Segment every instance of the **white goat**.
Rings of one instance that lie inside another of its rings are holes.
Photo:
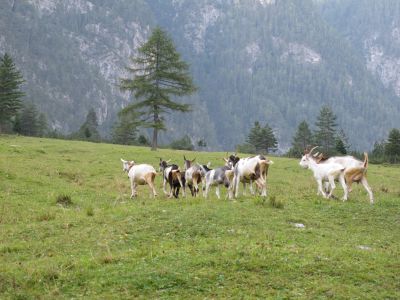
[[[231,155],[229,160],[233,160],[234,164],[234,174],[233,181],[230,188],[233,190],[235,197],[238,197],[239,191],[239,183],[241,182],[245,183],[249,181],[251,193],[254,194],[252,188],[252,182],[253,180],[261,191],[261,196],[267,196],[266,185],[266,179],[268,171],[269,165],[274,162],[261,155],[240,159]]]
[[[333,162],[316,163],[318,162],[315,159],[310,153],[317,147],[315,147],[308,153],[304,154],[300,161],[300,166],[304,168],[308,168],[312,170],[318,185],[318,190],[317,195],[320,194],[325,198],[330,198],[335,188],[335,179],[338,179],[344,191],[343,201],[347,200],[348,196],[348,190],[345,181],[344,172],[345,168],[340,164]],[[323,188],[322,184],[324,180],[328,180],[330,185],[330,191],[327,196]]]
[[[121,158],[121,162],[123,163],[123,171],[127,172],[130,180],[131,188],[131,199],[137,195],[136,188],[137,185],[143,185],[147,184],[154,197],[157,196],[154,185],[154,180],[157,173],[155,169],[151,165],[145,164],[140,164],[136,165],[134,161],[126,161]]]
[[[335,156],[323,161],[323,163],[329,163],[333,162],[341,165],[345,168],[344,173],[345,180],[349,191],[350,193],[352,189],[352,182],[361,183],[369,195],[371,205],[374,203],[374,197],[371,189],[366,178],[366,174],[368,166],[368,154],[364,151],[364,161],[359,160],[352,156]]]

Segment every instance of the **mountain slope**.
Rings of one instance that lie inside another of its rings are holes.
[[[392,89],[400,98],[400,2],[395,0],[384,0],[380,1],[368,0],[337,0],[323,3],[321,10],[323,17],[339,32],[348,40],[364,59],[368,69],[371,73],[381,80],[385,87]]]
[[[338,118],[339,126],[344,129],[354,147],[360,149],[370,149],[374,142],[383,138],[391,127],[398,127],[397,115],[400,111],[398,98],[390,87],[376,78],[357,47],[329,17],[339,13],[325,3],[316,5],[314,1],[276,0],[237,0],[201,1],[177,0],[173,1],[151,0],[132,1],[124,0],[116,2],[79,0],[69,1],[47,1],[31,0],[23,2],[8,0],[0,4],[0,52],[11,52],[27,81],[27,93],[49,117],[53,127],[66,131],[76,130],[83,121],[89,108],[94,106],[104,132],[108,132],[117,112],[131,99],[129,94],[120,92],[117,86],[118,78],[126,76],[124,68],[156,24],[161,25],[170,33],[178,49],[190,64],[199,93],[189,98],[177,100],[192,103],[193,111],[188,114],[172,114],[167,117],[169,131],[161,135],[161,143],[186,134],[192,136],[194,142],[204,137],[210,148],[227,150],[242,142],[255,121],[266,122],[275,130],[281,149],[287,148],[298,124],[304,119],[313,125],[322,105],[330,104]],[[353,1],[337,1],[336,9]]]
[[[400,110],[394,100],[394,96],[370,75],[357,51],[321,18],[318,11],[311,1],[249,1],[244,3],[237,1],[204,1],[194,4],[189,1],[181,1],[177,4],[172,5],[160,0],[150,1],[158,21],[173,33],[184,53],[192,63],[196,78],[201,84],[201,98],[206,100],[211,119],[218,120],[217,135],[223,145],[233,145],[243,140],[254,121],[268,122],[276,131],[282,147],[288,144],[298,123],[304,119],[313,124],[321,106],[328,103],[337,115],[340,126],[347,132],[354,146],[362,148],[369,148],[375,139],[386,134],[388,128],[395,125],[396,113]],[[383,119],[387,123],[382,126],[370,126],[370,124],[381,124]]]

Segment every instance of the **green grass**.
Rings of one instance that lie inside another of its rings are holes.
[[[150,163],[156,167],[160,156],[183,165],[183,154],[202,163],[211,162],[213,166],[222,165],[224,153],[194,153],[166,150],[151,152],[146,148],[7,136],[0,136],[0,299],[73,298],[111,299],[154,298],[206,299],[215,298],[252,298],[305,299],[316,298],[353,299],[400,299],[400,168],[391,166],[369,165],[368,177],[375,194],[376,204],[370,205],[365,190],[360,186],[355,186],[348,202],[324,199],[316,196],[316,184],[310,171],[301,169],[297,160],[275,157],[268,176],[268,198],[243,196],[234,201],[216,199],[214,189],[210,198],[167,199],[162,193],[161,178],[157,176],[158,198],[150,200],[148,187],[139,187],[139,197],[131,201],[128,177],[122,171],[121,158]],[[341,198],[343,192],[339,186],[334,193]],[[303,223],[305,228],[295,228],[296,223]]]

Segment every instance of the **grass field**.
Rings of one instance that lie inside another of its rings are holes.
[[[166,150],[152,152],[145,148],[9,136],[0,136],[0,299],[27,299],[82,298],[89,299],[176,298],[180,299],[249,298],[305,299],[316,298],[350,299],[400,299],[400,169],[395,166],[369,165],[368,180],[374,191],[376,203],[372,206],[363,187],[355,185],[349,201],[327,200],[316,196],[316,184],[310,171],[299,168],[297,160],[275,157],[268,176],[268,198],[243,196],[234,201],[217,200],[213,191],[210,198],[167,199],[162,193],[160,175],[157,179],[158,198],[150,200],[148,187],[139,187],[139,198],[131,201],[128,177],[122,171],[121,158],[150,163],[156,166],[160,156],[183,165],[183,154],[202,163],[210,161],[214,167],[223,164],[224,153],[195,153]],[[72,203],[57,203],[61,196],[69,197]],[[341,197],[343,192],[339,186],[334,194]],[[297,223],[304,224],[305,228],[296,228]]]

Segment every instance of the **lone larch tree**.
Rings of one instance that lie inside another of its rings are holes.
[[[156,27],[147,42],[142,45],[138,50],[138,55],[131,58],[132,67],[126,68],[133,76],[133,78],[120,78],[120,85],[121,90],[134,92],[135,101],[123,109],[121,113],[128,113],[134,111],[141,112],[141,127],[153,128],[153,135],[151,149],[156,151],[158,144],[158,132],[166,129],[163,115],[172,111],[188,112],[191,106],[173,101],[170,97],[190,95],[197,90],[189,73],[189,66],[181,59],[180,55],[176,50],[172,40],[160,27]]]

